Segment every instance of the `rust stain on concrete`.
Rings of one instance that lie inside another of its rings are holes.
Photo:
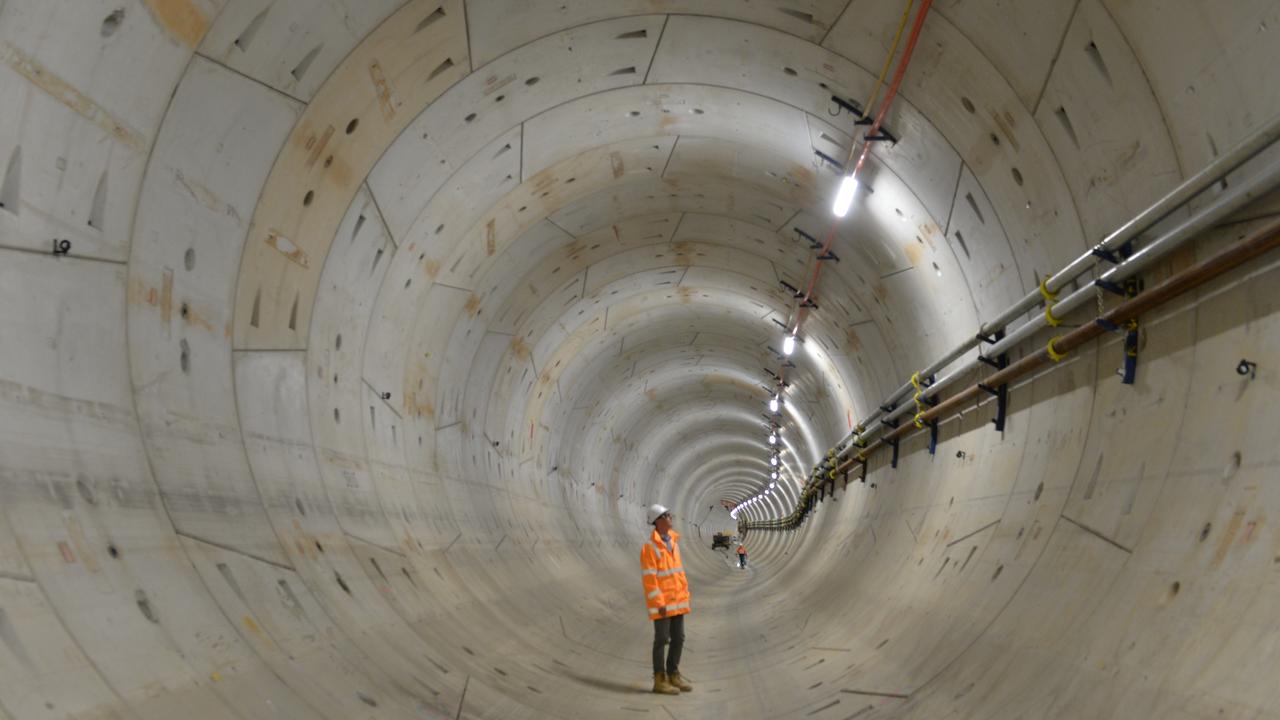
[[[385,120],[391,120],[394,115],[399,104],[380,64],[376,61],[370,65],[369,72],[377,94],[380,109]]]
[[[325,130],[318,138],[313,135],[309,137],[306,143],[306,148],[310,151],[306,161],[305,166],[309,168],[313,167],[327,146],[335,130],[334,125],[328,125]]]
[[[995,123],[1015,151],[1020,150],[1020,145],[1014,132],[1016,122],[1012,114],[1007,111],[1003,113],[992,112],[992,117]]]
[[[91,572],[99,572],[101,568],[86,537],[78,517],[67,518],[65,524],[71,541],[85,568]]]
[[[6,41],[3,50],[5,64],[57,101],[96,125],[122,144],[139,153],[145,153],[149,142],[140,132],[128,126],[125,122],[114,117],[105,109],[69,83],[51,72],[37,60]]]
[[[496,219],[490,219],[486,225],[485,238],[485,245],[486,255],[492,257],[496,252]]]
[[[476,317],[480,312],[481,296],[472,293],[463,307],[470,317]]]
[[[620,152],[615,151],[610,154],[610,160],[613,178],[617,179],[622,177],[625,172],[625,165],[623,157]]]
[[[278,230],[270,229],[265,243],[282,254],[287,259],[304,268],[309,268],[309,258],[304,251]]]
[[[531,355],[531,348],[522,337],[517,336],[512,339],[510,346],[510,350],[516,357],[522,360],[527,360]]]
[[[144,0],[156,22],[172,36],[190,48],[196,49],[208,29],[208,19],[194,0]]]
[[[242,617],[242,624],[248,631],[256,636],[261,637],[263,633],[261,629],[253,618],[247,615]]]
[[[855,329],[851,327],[846,330],[846,346],[849,353],[856,353],[861,351],[862,347],[860,339]]]
[[[209,188],[196,180],[186,177],[184,173],[179,170],[175,172],[175,176],[180,185],[200,204],[216,214],[225,215],[234,219],[240,225],[242,220],[237,211],[231,206],[223,201]]]
[[[924,250],[923,246],[914,241],[904,246],[904,251],[908,259],[912,266],[919,266],[922,259]]]
[[[1231,545],[1239,531],[1245,514],[1245,510],[1237,510],[1233,515],[1228,524],[1215,550],[1215,554],[1211,566],[1216,567],[1221,564],[1230,548]]]
[[[441,268],[439,261],[432,259],[427,259],[423,264],[424,271],[428,278],[434,280],[439,274]]]
[[[170,333],[172,310],[173,272],[170,268],[165,268],[163,274],[159,303],[159,307],[161,315],[161,321],[165,337],[168,338]]]

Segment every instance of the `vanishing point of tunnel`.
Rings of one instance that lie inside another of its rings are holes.
[[[1280,0],[0,0],[0,720],[513,720],[1280,719]]]

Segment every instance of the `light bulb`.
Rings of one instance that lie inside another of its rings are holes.
[[[778,459],[776,456],[772,456],[771,459],[771,465],[776,467],[778,464]]]
[[[858,182],[851,174],[843,178],[840,186],[834,200],[832,210],[834,215],[838,218],[842,218],[846,216],[850,210]]]
[[[771,434],[768,438],[768,442],[772,445],[777,443],[777,435],[775,434]]]
[[[776,471],[771,473],[771,479],[776,480],[778,476],[778,474]]]
[[[769,486],[770,489],[772,489],[776,487],[776,482],[771,482]]]
[[[796,338],[794,334],[789,334],[784,338],[783,347],[783,351],[784,355],[789,356],[793,354],[795,347]]]
[[[769,408],[770,412],[774,413],[778,412],[779,406],[779,401],[776,395],[769,401]]]

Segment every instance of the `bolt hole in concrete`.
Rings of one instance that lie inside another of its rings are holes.
[[[784,73],[790,76],[797,76],[798,74],[796,70],[790,67],[784,67]]]
[[[119,551],[117,547],[113,544],[109,544],[107,549],[110,556],[114,559],[119,557]]]
[[[135,601],[140,611],[147,620],[155,624],[159,624],[159,618],[157,613],[144,590],[139,588],[135,592]]]
[[[1043,492],[1044,488],[1044,483],[1042,482],[1037,485],[1037,487],[1034,496],[1034,500],[1039,500]]]
[[[334,158],[332,155],[328,155],[323,164],[324,168],[328,168],[332,165]]]
[[[335,570],[334,576],[337,583],[340,587],[346,594],[351,595],[351,591],[348,585],[342,576]]]
[[[310,190],[305,193],[303,200],[304,207],[309,206],[312,202],[314,198],[314,190]]]
[[[1015,182],[1018,186],[1022,186],[1024,182],[1022,175],[1019,169],[1015,167],[1011,171],[1012,176]]]
[[[338,408],[334,408],[333,412],[334,422],[336,423],[340,423],[340,412]]]
[[[632,110],[627,114],[631,117],[636,117],[640,116],[641,112],[634,110]]]
[[[972,114],[976,112],[976,108],[970,99],[966,97],[962,97],[961,102],[966,111]]]
[[[1204,542],[1208,537],[1210,535],[1212,526],[1211,522],[1206,522],[1201,531],[1199,538],[1200,542]]]
[[[994,133],[991,133],[989,137],[994,146],[1000,146],[1000,141],[998,136]]]
[[[185,302],[180,305],[180,316],[185,319],[189,316],[189,305]]]
[[[472,122],[477,118],[477,114],[473,112],[467,115],[463,120],[468,123]]]
[[[342,335],[337,333],[335,340],[335,350],[341,350],[342,346]]]
[[[299,498],[295,498],[295,506],[299,513],[301,515],[305,517],[307,513],[304,505]]]
[[[1170,588],[1170,597],[1174,597],[1179,593],[1181,586],[1179,581],[1174,581]]]
[[[187,271],[191,271],[194,269],[196,256],[193,248],[188,248],[184,254],[184,267]]]
[[[82,476],[77,479],[76,484],[77,489],[80,495],[85,502],[92,506],[96,506],[96,495],[93,490],[89,485],[85,476]]]
[[[359,118],[352,118],[346,127],[345,131],[347,135],[353,134],[357,128],[359,123]]]
[[[180,340],[179,346],[180,348],[180,368],[183,373],[189,373],[190,367],[190,349],[188,341],[185,338]]]
[[[110,37],[119,29],[125,16],[125,12],[123,8],[118,8],[109,14],[104,20],[101,26],[100,35],[105,38]]]
[[[541,79],[537,76],[528,78],[525,82],[525,86],[531,86],[536,85]]]

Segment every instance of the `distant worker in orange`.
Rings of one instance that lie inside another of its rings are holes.
[[[738,556],[740,568],[745,568],[747,560],[747,552],[743,544],[739,544],[736,551]]]
[[[655,503],[648,509],[647,522],[654,528],[649,539],[642,547],[640,558],[644,591],[649,617],[654,623],[655,634],[652,652],[654,675],[653,692],[671,695],[692,691],[693,687],[680,676],[679,665],[684,639],[684,616],[690,612],[690,594],[678,544],[679,534],[672,529],[672,516],[667,507]],[[669,642],[670,651],[665,650]]]

